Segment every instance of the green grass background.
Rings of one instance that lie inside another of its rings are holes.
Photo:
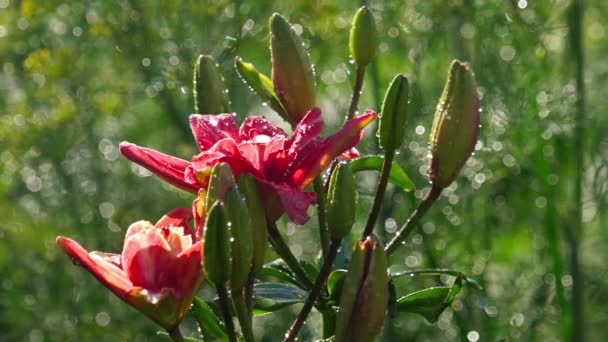
[[[227,36],[238,38],[236,47],[220,64],[239,121],[253,113],[280,120],[249,91],[233,70],[233,58],[237,55],[270,74],[267,19],[274,12],[281,12],[301,34],[315,64],[319,104],[330,131],[337,126],[347,109],[354,77],[347,46],[350,21],[360,3],[353,1],[94,1],[0,0],[0,341],[160,341],[156,327],[105,290],[91,275],[76,267],[55,246],[56,235],[71,236],[92,250],[119,252],[127,225],[140,219],[154,221],[175,206],[188,206],[192,198],[135,167],[118,154],[118,143],[127,140],[188,159],[196,150],[186,124],[193,107],[190,78],[194,59],[201,53],[221,56]],[[396,73],[406,73],[414,87],[406,140],[397,159],[418,185],[418,192],[406,193],[389,185],[376,233],[389,240],[393,224],[401,225],[426,187],[427,143],[433,112],[452,58],[471,61],[482,95],[482,130],[477,150],[458,179],[443,195],[402,249],[392,257],[392,271],[428,266],[455,268],[479,280],[485,290],[465,289],[434,326],[410,314],[399,314],[386,325],[382,340],[443,341],[478,340],[603,340],[608,322],[608,237],[607,230],[608,156],[608,2],[598,0],[574,1],[409,0],[368,2],[378,22],[380,43],[376,61],[367,71],[360,108],[378,108],[385,89]],[[282,221],[280,225],[296,255],[314,262],[317,243],[314,221],[300,228]],[[297,312],[298,306],[254,319],[255,333],[266,341],[278,340]],[[362,230],[375,190],[376,174],[360,175],[360,216],[351,240]],[[400,295],[450,280],[436,277],[417,277],[397,280]],[[365,153],[379,153],[372,126],[359,148]],[[318,316],[313,314],[303,333],[303,340],[315,339],[319,331]],[[182,329],[193,335],[195,325],[189,317]]]

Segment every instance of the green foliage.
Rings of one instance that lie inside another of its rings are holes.
[[[124,139],[187,159],[197,151],[186,122],[193,109],[192,68],[201,52],[217,59],[239,122],[248,114],[260,114],[279,124],[282,120],[244,85],[232,66],[236,52],[263,72],[270,71],[267,17],[279,11],[294,24],[316,70],[317,102],[331,131],[343,119],[354,79],[354,67],[348,61],[349,24],[360,3],[345,0],[318,2],[296,1],[253,2],[54,1],[0,1],[0,234],[0,340],[64,341],[167,340],[156,334],[156,327],[105,290],[95,279],[61,255],[54,242],[56,235],[66,235],[98,250],[119,252],[128,224],[143,219],[154,221],[160,213],[191,203],[192,196],[166,185],[118,155],[118,143]],[[576,232],[580,245],[586,335],[589,340],[602,340],[607,322],[608,280],[605,268],[608,246],[605,224],[608,220],[608,118],[604,112],[607,107],[608,2],[586,0],[582,46],[568,38],[568,1],[371,1],[367,2],[378,27],[378,53],[368,68],[359,109],[377,109],[393,74],[404,73],[410,81],[410,112],[402,152],[395,158],[419,189],[409,194],[389,185],[380,217],[384,242],[401,225],[426,188],[428,133],[448,64],[454,57],[472,63],[481,93],[481,141],[456,183],[448,187],[404,247],[391,256],[392,270],[451,267],[479,280],[484,290],[469,292],[433,325],[423,324],[423,318],[395,313],[381,335],[381,340],[466,340],[468,332],[476,331],[482,340],[560,340],[568,326],[569,299],[572,292],[571,271],[564,245],[572,202],[573,173],[583,169],[583,229]],[[577,151],[572,139],[576,97],[574,52],[584,47],[586,93],[585,149]],[[316,258],[315,230],[282,223],[281,227],[297,257],[312,261]],[[276,331],[284,331],[296,315],[287,307],[278,314],[253,318],[263,341],[276,341]],[[399,295],[421,288],[445,286],[446,276],[400,278],[395,284]],[[360,216],[367,213],[372,201],[374,174],[358,173]],[[358,148],[363,153],[379,153],[371,127]],[[314,339],[316,326],[308,323],[301,337]],[[183,323],[183,331],[195,335],[196,323],[192,319]],[[349,251],[342,251],[336,262],[346,269]],[[583,156],[584,166],[569,157],[577,153]],[[356,223],[351,239],[360,234]]]

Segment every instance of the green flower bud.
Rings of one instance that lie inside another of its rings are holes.
[[[211,173],[209,180],[209,184],[206,196],[206,208],[210,208],[210,206],[218,200],[221,201],[225,201],[227,193],[231,189],[235,186],[234,178],[230,166],[226,163],[222,162],[217,164],[212,168]]]
[[[286,121],[290,122],[291,118],[287,114],[276,93],[272,81],[265,75],[259,72],[252,64],[244,62],[239,56],[235,60],[235,67],[242,80],[260,97],[262,101],[266,103]]]
[[[409,88],[408,79],[403,75],[399,74],[392,81],[385,95],[379,119],[378,134],[380,146],[386,151],[394,151],[399,148],[403,140],[406,128],[408,101],[408,92]]]
[[[387,258],[382,245],[374,235],[370,235],[363,240],[359,240],[355,244],[350,265],[344,281],[336,324],[336,342],[360,342],[372,341],[379,332],[385,320],[388,303],[388,285]]]
[[[231,265],[232,269],[230,282],[232,290],[235,291],[243,288],[247,282],[248,276],[252,266],[253,250],[253,246],[251,230],[248,211],[244,198],[236,188],[232,188],[226,195],[225,206],[228,222],[230,228],[232,259]]]
[[[459,173],[462,167],[473,151],[479,136],[480,115],[479,106],[479,100],[474,75],[469,65],[454,59],[448,73],[448,78],[437,106],[430,138],[431,142],[431,158],[429,176],[434,186],[441,189],[449,186]]]
[[[230,231],[224,206],[220,201],[216,201],[208,212],[205,224],[203,244],[203,254],[202,263],[206,278],[215,284],[224,284],[231,278],[231,254]]]
[[[205,114],[217,114],[230,112],[230,103],[223,79],[216,62],[211,56],[205,55],[200,55],[196,61],[193,76],[194,109],[196,113]]]
[[[313,68],[308,54],[305,49],[301,40],[288,22],[279,14],[276,13],[270,17],[270,31],[271,35],[270,42],[272,70],[272,79],[275,90],[290,118],[289,122],[293,125],[298,123],[308,111],[314,107],[315,103],[315,77]]]
[[[262,268],[265,260],[265,254],[268,242],[267,237],[267,224],[265,212],[262,205],[262,201],[259,196],[258,188],[252,175],[248,173],[243,173],[238,177],[237,182],[238,188],[245,198],[248,209],[250,220],[253,248],[253,270],[256,271]]]
[[[349,233],[354,223],[357,203],[357,194],[354,176],[347,163],[341,163],[333,172],[330,181],[327,197],[326,210],[328,226],[332,239],[341,239]]]
[[[350,33],[349,42],[350,53],[359,67],[360,66],[366,66],[371,62],[375,54],[377,43],[376,25],[372,14],[367,6],[362,6],[357,12],[354,17]]]

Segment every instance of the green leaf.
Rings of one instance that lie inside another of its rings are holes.
[[[278,283],[259,283],[254,285],[254,305],[253,312],[254,316],[263,315],[297,303],[302,303],[306,300],[308,293],[300,288],[290,285]]]
[[[484,290],[480,283],[476,280],[465,275],[458,271],[449,269],[432,269],[419,269],[402,271],[390,274],[390,277],[394,279],[405,276],[413,276],[422,275],[433,276],[445,274],[455,276],[461,278],[467,285],[472,287],[478,290]]]
[[[197,321],[202,333],[205,340],[216,339],[225,339],[228,337],[227,333],[214,313],[209,305],[199,298],[195,297],[193,301],[191,310],[193,313]]]
[[[338,303],[344,282],[345,277],[348,271],[344,269],[338,269],[331,273],[327,281],[327,285],[329,293],[331,298]]]
[[[412,191],[416,188],[414,184],[400,165],[393,161],[391,165],[391,168],[389,176],[389,182],[400,187],[406,191]],[[353,172],[373,170],[380,172],[382,168],[383,160],[383,156],[367,156],[355,159],[350,162],[350,167]]]
[[[454,299],[456,295],[460,290],[462,286],[462,282],[459,276],[452,287],[432,287],[409,294],[401,298],[397,302],[397,311],[402,312],[409,312],[421,315],[428,321],[431,323],[435,323],[439,317],[439,316],[451,303]]]
[[[273,277],[283,282],[292,284],[301,288],[301,284],[291,275],[277,268],[272,267],[265,264],[262,269],[259,270],[256,274],[256,278],[263,280],[271,280],[268,278]]]

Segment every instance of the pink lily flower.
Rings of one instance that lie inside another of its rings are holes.
[[[123,249],[121,254],[104,253],[95,251],[90,253],[74,240],[61,236],[57,237],[57,244],[67,255],[97,278],[103,285],[124,301],[146,315],[155,322],[167,330],[171,330],[176,327],[186,314],[196,293],[203,281],[203,274],[201,270],[202,245],[201,241],[193,241],[192,231],[187,221],[192,218],[191,209],[178,208],[164,216],[154,225],[146,221],[140,221],[132,224],[128,229],[125,237]]]
[[[329,164],[332,160],[344,152],[353,153],[353,148],[361,139],[362,131],[376,116],[375,112],[369,111],[348,121],[334,134],[326,138],[320,136],[324,125],[319,108],[312,108],[297,125],[291,138],[283,130],[261,117],[254,116],[246,118],[239,129],[232,114],[208,115],[194,114],[190,116],[190,125],[197,145],[201,153],[194,156],[190,162],[126,142],[121,143],[120,150],[124,156],[147,169],[177,187],[196,194],[198,190],[207,188],[211,169],[216,163],[225,162],[229,164],[236,178],[242,172],[249,172],[257,179],[268,218],[275,221],[284,211],[296,224],[303,224],[308,220],[307,209],[316,199],[316,193],[303,191]]]

